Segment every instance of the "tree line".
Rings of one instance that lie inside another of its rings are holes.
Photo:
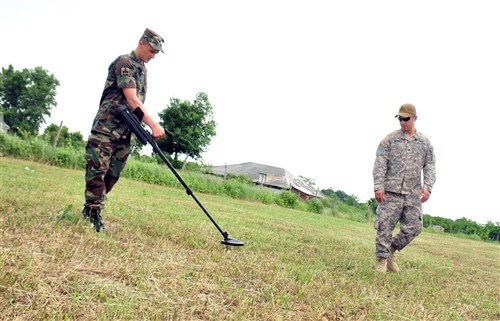
[[[447,218],[425,214],[423,216],[423,228],[431,228],[437,231],[442,231],[445,233],[466,235],[472,238],[477,238],[486,241],[500,241],[500,222],[495,222],[489,221],[485,224],[480,224],[472,220],[465,218],[461,218],[454,220]],[[334,190],[330,188],[321,191],[324,195],[338,200],[362,210],[368,209],[373,216],[375,216],[378,203],[375,198],[371,198],[365,203],[360,203],[358,199],[355,195],[349,195],[341,190]]]
[[[23,137],[37,137],[41,127],[45,122],[44,118],[51,115],[50,111],[57,106],[56,93],[59,82],[56,77],[41,67],[30,69],[15,70],[10,64],[7,68],[2,68],[0,75],[0,112],[3,116],[4,121],[9,127],[9,133]],[[212,137],[216,135],[216,123],[213,117],[213,109],[206,93],[199,92],[193,101],[172,98],[166,108],[159,113],[160,120],[159,124],[172,132],[174,137],[168,137],[158,140],[158,146],[177,161],[180,154],[186,155],[185,163],[188,157],[195,159],[200,159],[202,154],[210,144]],[[85,145],[82,134],[78,132],[71,133],[65,125],[59,130],[59,125],[51,124],[44,129],[41,136],[50,143],[57,137],[57,146],[72,146],[76,147]],[[143,146],[134,141],[136,147],[135,151],[139,153]]]

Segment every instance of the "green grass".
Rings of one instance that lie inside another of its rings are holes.
[[[374,230],[371,224],[222,196],[199,193],[195,194],[224,230],[246,243],[244,247],[227,248],[219,243],[222,237],[198,206],[183,189],[148,184],[123,178],[108,197],[108,205],[103,214],[107,230],[100,233],[94,232],[90,224],[82,220],[80,212],[83,204],[84,172],[2,157],[0,161],[1,200],[0,205],[0,319],[7,320],[499,320],[500,246],[496,244],[424,232],[397,257],[402,273],[382,275],[374,272]]]

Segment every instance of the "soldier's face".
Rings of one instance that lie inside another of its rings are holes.
[[[145,62],[146,63],[150,61],[152,58],[153,60],[155,56],[159,51],[153,48],[149,43],[145,42],[143,42],[140,47],[141,49],[138,58]]]
[[[401,128],[405,131],[412,129],[414,125],[415,119],[416,121],[417,116],[412,116],[407,118],[399,117],[398,119],[400,123]]]

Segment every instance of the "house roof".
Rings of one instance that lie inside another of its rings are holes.
[[[318,196],[318,192],[311,186],[306,183],[300,178],[295,176],[284,168],[250,162],[245,163],[231,165],[211,166],[212,174],[223,175],[228,173],[240,175],[245,175],[251,178],[256,183],[263,183],[259,181],[262,175],[266,175],[265,181],[262,185],[284,189],[291,189],[292,187],[306,194],[314,196]]]

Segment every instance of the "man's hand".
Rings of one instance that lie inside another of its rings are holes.
[[[152,128],[152,136],[154,139],[158,139],[163,138],[166,136],[165,130],[161,127],[157,125]]]
[[[425,203],[430,197],[431,193],[427,190],[426,189],[422,189],[420,195],[420,197],[421,203]]]
[[[379,189],[381,190],[376,190],[375,193],[375,197],[378,203],[382,203],[384,199],[385,192],[384,189]]]

